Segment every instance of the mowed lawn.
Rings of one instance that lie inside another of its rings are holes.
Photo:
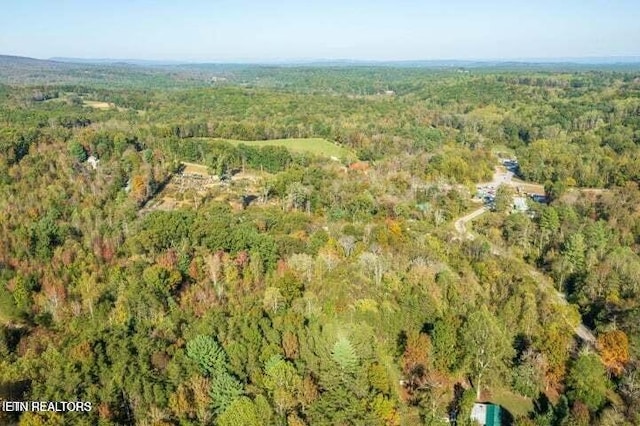
[[[489,399],[490,402],[500,405],[508,410],[514,417],[525,416],[534,409],[533,403],[530,398],[527,398],[504,389],[496,388],[490,391],[491,396]]]
[[[205,138],[206,140],[215,141],[222,141],[230,143],[236,146],[243,144],[249,146],[259,147],[264,146],[282,146],[288,149],[292,152],[303,153],[309,153],[320,156],[329,157],[335,157],[341,159],[354,160],[356,157],[354,153],[348,149],[333,142],[320,138],[302,138],[280,139],[253,141],[247,141],[212,138]]]
[[[83,105],[88,106],[93,108],[105,110],[110,108],[115,107],[114,104],[106,102],[90,100],[83,100]]]

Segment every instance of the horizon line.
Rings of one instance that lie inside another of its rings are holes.
[[[39,57],[0,53],[0,56],[12,57],[45,61],[74,63],[74,61],[93,63],[100,62],[107,64],[126,63],[141,63],[174,65],[225,64],[264,65],[275,64],[348,63],[381,64],[432,62],[444,63],[448,62],[455,63],[506,63],[541,64],[554,63],[558,64],[565,63],[591,64],[640,63],[640,55],[616,55],[604,56],[600,55],[586,56],[573,56],[563,57],[559,56],[543,57],[518,57],[512,58],[506,57],[484,58],[434,58],[388,59],[368,59],[344,57],[340,58],[313,57],[287,58],[238,58],[216,59],[159,59],[137,58],[89,57],[63,56]]]

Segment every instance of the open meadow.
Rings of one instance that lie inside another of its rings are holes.
[[[356,159],[355,153],[337,143],[321,138],[298,138],[282,139],[260,140],[245,141],[232,139],[210,138],[205,138],[205,140],[227,142],[235,146],[244,145],[255,147],[274,146],[279,146],[287,148],[290,152],[297,153],[307,153],[319,156],[344,160],[352,160]]]

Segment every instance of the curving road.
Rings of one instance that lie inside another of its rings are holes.
[[[468,231],[467,232],[466,224],[471,221],[488,211],[488,207],[482,207],[458,219],[454,223],[455,229],[462,235],[467,239],[472,240],[475,238],[474,234]]]
[[[569,305],[564,294],[556,290],[548,278],[532,266],[525,263],[528,269],[528,273],[534,278],[542,291],[550,292],[555,296],[556,302],[565,306]],[[467,229],[467,224],[488,211],[488,207],[481,207],[455,220],[454,227],[461,237],[468,240],[472,240],[476,237],[472,232]],[[581,323],[574,327],[574,332],[576,336],[586,344],[592,347],[595,346],[596,338],[592,331]],[[519,184],[519,182],[512,182],[513,172],[502,172],[497,168],[492,182],[479,185],[480,186],[492,186],[496,187],[504,183],[511,185]],[[505,255],[504,251],[489,242],[493,254],[502,256]]]

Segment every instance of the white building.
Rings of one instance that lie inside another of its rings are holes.
[[[97,165],[100,160],[96,157],[92,155],[88,157],[87,162],[94,170],[97,169]]]
[[[501,426],[501,410],[500,406],[488,403],[475,403],[472,409],[470,418],[480,425],[483,426]]]
[[[513,210],[514,212],[523,213],[527,212],[529,210],[529,206],[527,205],[527,201],[525,197],[514,197],[513,200]]]

